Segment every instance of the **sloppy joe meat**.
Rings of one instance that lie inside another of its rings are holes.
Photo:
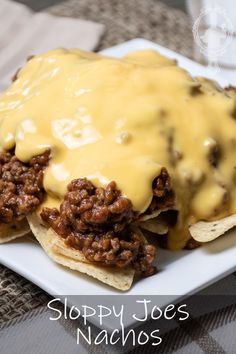
[[[0,223],[10,223],[14,221],[23,219],[28,214],[35,210],[42,200],[44,195],[43,186],[43,170],[48,164],[50,152],[46,151],[41,155],[34,157],[26,164],[17,159],[13,152],[0,151],[0,196],[1,194],[0,203]]]
[[[124,267],[131,266],[135,268],[136,272],[145,275],[152,275],[156,270],[153,263],[156,253],[156,248],[152,245],[148,244],[140,233],[133,228],[133,223],[138,220],[139,216],[132,208],[132,204],[130,200],[122,196],[114,181],[110,183],[104,188],[96,188],[87,178],[73,180],[68,186],[68,191],[61,205],[59,210],[55,208],[44,208],[41,214],[42,219],[46,222],[54,229],[56,233],[62,236],[68,246],[81,250],[86,258],[92,262],[98,262],[103,265],[111,266]],[[162,204],[169,205],[174,203],[174,197],[171,187],[169,175],[165,169],[162,169],[160,176],[156,178],[153,184],[153,196],[152,209],[148,210],[148,214],[152,212],[154,208]]]
[[[68,186],[68,191],[58,211],[56,208],[44,208],[41,214],[42,219],[48,223],[55,231],[58,234],[64,238],[67,245],[74,248],[81,250],[86,258],[92,262],[97,262],[105,266],[110,266],[123,267],[132,266],[139,273],[146,275],[152,275],[156,270],[153,263],[156,254],[156,250],[154,246],[147,243],[139,232],[132,228],[132,223],[137,219],[138,215],[132,209],[132,204],[130,200],[122,196],[120,191],[117,188],[115,182],[111,182],[104,188],[96,188],[87,178],[73,180]]]

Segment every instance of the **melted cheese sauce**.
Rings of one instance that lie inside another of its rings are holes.
[[[66,187],[73,178],[86,177],[97,186],[104,186],[112,180],[116,181],[118,188],[132,201],[134,209],[141,213],[146,210],[152,199],[152,182],[159,174],[162,167],[166,167],[171,176],[176,196],[176,207],[179,211],[179,220],[174,230],[170,233],[169,242],[171,248],[182,248],[189,236],[187,229],[188,225],[199,220],[213,220],[236,212],[236,121],[233,117],[235,113],[235,100],[228,95],[219,91],[214,84],[206,80],[192,78],[172,61],[151,50],[132,53],[121,60],[75,50],[57,49],[35,57],[20,71],[18,78],[0,98],[0,146],[7,150],[15,147],[15,155],[25,163],[33,156],[41,153],[50,148],[52,152],[50,163],[45,173],[44,186],[48,194],[44,205],[58,206],[66,191]]]

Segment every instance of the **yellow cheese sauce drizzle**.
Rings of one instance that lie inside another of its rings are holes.
[[[162,166],[166,167],[171,176],[176,196],[176,206],[179,211],[179,220],[177,226],[171,233],[169,242],[171,248],[182,248],[189,236],[186,231],[188,224],[201,220],[210,220],[219,218],[236,212],[236,121],[233,117],[235,110],[235,100],[217,88],[207,80],[192,78],[172,60],[166,58],[151,50],[132,53],[121,60],[76,50],[57,49],[35,57],[28,62],[18,75],[18,79],[0,97],[0,147],[7,150],[15,147],[15,155],[24,162],[50,148],[53,156],[45,173],[44,187],[54,204],[58,206],[65,193],[68,183],[73,179],[86,176],[97,186],[104,186],[113,179],[122,193],[132,201],[134,209],[141,213],[146,210],[152,200],[152,182],[160,173]]]

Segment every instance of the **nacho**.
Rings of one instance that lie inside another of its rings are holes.
[[[210,222],[206,222],[202,221],[197,223],[193,225],[189,228],[190,233],[193,238],[194,239],[199,242],[210,242],[223,235],[228,231],[235,227],[236,225],[236,216],[235,214],[228,217],[218,220]]]
[[[162,222],[157,218],[152,218],[145,221],[139,222],[138,224],[141,229],[147,230],[155,234],[159,235],[163,235],[168,233],[168,226]]]
[[[47,227],[41,222],[39,217],[35,214],[28,217],[29,224],[32,231],[36,238],[47,254],[52,260],[61,265],[71,269],[88,275],[106,284],[116,288],[120,290],[124,291],[128,290],[131,286],[134,278],[134,270],[129,268],[124,269],[120,269],[97,266],[88,262],[80,251],[72,250],[67,248],[64,243],[52,229],[47,229]]]
[[[30,232],[30,229],[28,223],[26,219],[23,219],[25,220],[15,222],[10,224],[1,224],[0,227],[0,244],[4,243],[9,242],[20,237],[22,237]]]

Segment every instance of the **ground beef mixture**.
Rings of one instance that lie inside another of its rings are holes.
[[[146,211],[145,214],[152,214],[154,211],[167,208],[170,208],[174,206],[175,197],[174,194],[171,184],[170,176],[165,168],[162,168],[160,175],[156,178],[154,179],[152,187],[153,189],[153,198],[151,203],[149,207]]]
[[[18,160],[13,151],[8,152],[0,151],[0,196],[1,194],[0,203],[0,223],[10,223],[14,221],[23,219],[27,214],[35,210],[42,200],[43,196],[43,171],[48,163],[50,154],[48,150],[43,154],[33,158],[26,164]]]
[[[187,242],[185,246],[185,249],[188,250],[192,250],[197,248],[201,246],[201,243],[195,240],[191,237]]]
[[[98,262],[103,265],[122,267],[126,267],[130,265],[135,268],[136,272],[146,276],[151,275],[156,271],[153,262],[156,254],[156,250],[154,246],[147,243],[139,233],[132,228],[132,223],[138,219],[138,215],[132,209],[132,204],[130,200],[122,196],[120,191],[117,188],[115,182],[111,182],[104,188],[96,188],[91,182],[84,178],[72,181],[68,186],[68,191],[58,211],[56,208],[44,208],[41,214],[42,219],[50,225],[56,232],[64,238],[67,245],[74,248],[81,250],[86,258],[92,262]],[[159,197],[163,202],[166,196],[170,199],[170,181],[166,171],[163,168],[163,173],[155,180],[153,192],[156,206],[159,202]]]
[[[156,270],[152,265],[155,255],[155,248],[150,245],[146,245],[140,235],[131,229],[130,225],[137,217],[136,213],[132,211],[132,204],[129,199],[122,197],[114,182],[109,183],[106,188],[96,188],[91,182],[84,178],[72,181],[68,186],[68,191],[60,207],[60,211],[54,208],[52,209],[44,208],[41,214],[42,219],[48,223],[55,231],[65,239],[66,244],[74,248],[81,250],[87,259],[92,262],[98,262],[103,265],[122,267],[126,267],[130,265],[134,266],[137,271],[150,275]]]
[[[224,90],[229,91],[236,92],[236,87],[235,87],[231,85],[228,86],[224,88],[226,89]]]

